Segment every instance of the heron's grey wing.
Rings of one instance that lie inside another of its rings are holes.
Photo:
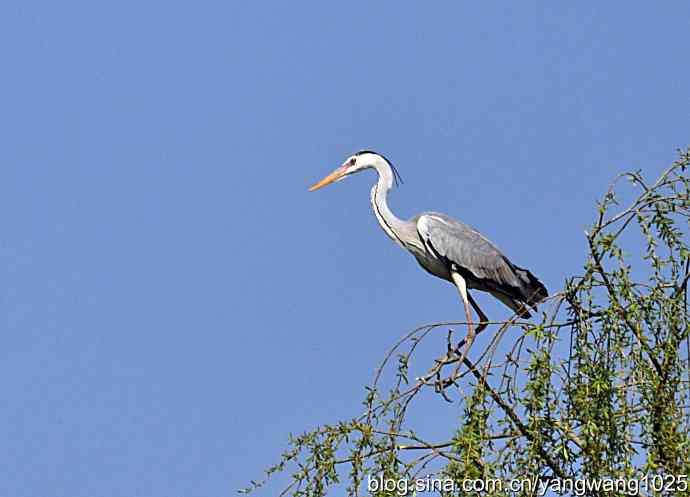
[[[417,230],[428,252],[454,266],[460,274],[473,280],[487,291],[498,291],[510,297],[524,300],[524,293],[522,289],[528,281],[524,281],[517,269],[492,243],[476,230],[469,226],[440,213],[425,213],[417,218]]]

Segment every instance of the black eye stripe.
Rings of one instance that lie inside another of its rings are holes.
[[[377,152],[370,150],[361,150],[355,155],[359,156],[359,155],[368,153],[377,155],[384,159],[391,167],[392,171],[393,169],[394,179],[397,186],[398,183],[402,184],[404,183],[402,178],[398,171],[392,162],[387,158],[383,155]]]

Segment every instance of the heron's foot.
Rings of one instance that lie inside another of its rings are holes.
[[[454,401],[447,395],[446,390],[450,385],[454,384],[458,386],[454,379],[452,377],[444,378],[441,377],[440,372],[437,372],[436,379],[434,386],[435,393],[440,394],[447,402],[451,403]]]

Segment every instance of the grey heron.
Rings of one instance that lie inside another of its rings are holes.
[[[546,288],[530,271],[514,264],[490,241],[477,230],[444,214],[435,212],[425,212],[405,221],[395,216],[388,206],[387,197],[399,175],[391,162],[382,155],[373,151],[363,150],[350,157],[339,167],[308,190],[313,191],[367,169],[375,169],[378,174],[378,180],[371,190],[371,205],[380,226],[393,241],[411,253],[422,267],[431,274],[455,285],[462,299],[469,332],[465,344],[464,357],[476,335],[487,326],[487,317],[467,290],[477,290],[489,293],[519,315],[526,318],[531,317],[527,307],[536,309],[536,305],[548,295]],[[478,327],[474,329],[470,306],[474,308],[479,318]]]

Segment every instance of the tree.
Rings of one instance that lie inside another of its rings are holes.
[[[387,354],[367,389],[362,416],[291,437],[288,449],[268,472],[291,471],[293,481],[283,494],[297,496],[323,496],[334,485],[346,485],[349,495],[400,495],[424,478],[418,490],[436,490],[445,495],[533,495],[536,484],[555,493],[569,491],[567,485],[586,485],[587,495],[621,495],[635,491],[635,481],[642,495],[687,495],[690,470],[690,389],[688,287],[690,256],[687,239],[690,216],[690,181],[685,173],[690,161],[688,150],[651,185],[638,171],[619,176],[599,202],[597,218],[586,234],[589,248],[582,274],[568,278],[562,291],[549,297],[537,324],[514,317],[507,322],[493,323],[483,333],[492,337],[473,363],[468,357],[461,360],[464,341],[445,328],[465,323],[436,323],[413,330],[398,341]],[[462,416],[445,441],[429,441],[409,424],[408,415],[425,391],[432,391],[455,405],[460,402]],[[420,344],[434,336],[444,349],[421,377],[409,378],[412,362],[419,360]],[[622,207],[619,190],[623,179],[631,181],[634,192],[626,207]],[[527,481],[532,485],[508,487],[511,481]],[[262,485],[254,481],[248,492]],[[395,488],[383,482],[398,482]],[[451,482],[455,487],[439,488]]]

